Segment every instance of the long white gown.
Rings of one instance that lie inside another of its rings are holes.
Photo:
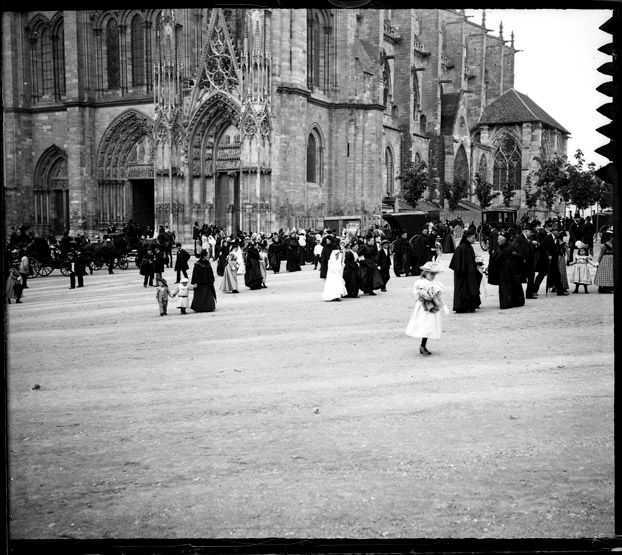
[[[441,294],[446,290],[442,283],[436,280],[431,281],[424,278],[419,278],[414,282],[413,289],[415,300],[415,305],[405,331],[405,334],[412,337],[434,339],[440,339],[442,328],[442,314],[447,314],[450,312],[443,301],[439,311],[433,313],[425,310],[423,300],[431,300],[433,295]]]
[[[347,295],[347,291],[343,277],[343,259],[341,251],[337,249],[331,253],[328,263],[326,279],[322,295],[322,300],[327,301],[331,301],[335,299],[341,299],[341,297]]]

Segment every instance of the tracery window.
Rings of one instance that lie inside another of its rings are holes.
[[[465,149],[463,145],[461,145],[456,153],[454,161],[454,182],[459,183],[468,183],[469,179],[469,171],[468,162]]]
[[[323,153],[321,138],[317,131],[315,129],[308,135],[307,148],[307,182],[316,183],[320,184],[322,181],[322,151]]]
[[[131,25],[132,80],[133,86],[141,86],[145,84],[145,32],[144,23],[140,15],[136,14],[132,20]]]
[[[106,26],[106,55],[107,69],[108,89],[118,89],[120,86],[120,68],[119,45],[119,29],[116,21],[112,18],[110,18]]]
[[[521,189],[521,176],[522,162],[520,149],[516,141],[512,138],[506,135],[499,142],[494,156],[493,173],[493,185],[496,191],[502,191],[509,183],[514,190]]]
[[[41,33],[39,41],[39,46],[40,52],[39,57],[40,61],[41,73],[40,81],[41,85],[40,94],[44,96],[53,94],[53,85],[54,81],[53,76],[53,58],[51,32],[49,28],[44,28]]]

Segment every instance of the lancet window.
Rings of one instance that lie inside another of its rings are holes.
[[[331,60],[332,54],[331,49],[332,27],[330,20],[330,13],[325,10],[309,9],[307,12],[307,84],[309,89],[319,89],[328,92],[330,85]]]
[[[394,156],[391,149],[388,145],[385,150],[385,160],[386,182],[386,193],[392,195],[393,195],[394,191]]]
[[[314,128],[308,136],[307,145],[307,182],[322,184],[322,163],[323,153],[321,137],[315,128]]]
[[[31,81],[32,85],[31,94],[34,101],[42,99],[50,99],[59,100],[65,93],[65,73],[63,17],[57,16],[53,19],[51,24],[42,16],[38,14],[29,25],[31,49]]]
[[[141,16],[137,14],[132,20],[131,25],[132,79],[132,86],[141,86],[145,84],[145,29],[143,20]]]
[[[119,37],[119,29],[116,20],[110,18],[106,26],[106,55],[107,79],[108,89],[116,89],[120,88],[120,76]]]

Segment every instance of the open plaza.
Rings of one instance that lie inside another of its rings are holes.
[[[251,292],[241,281],[239,295],[219,293],[215,312],[181,315],[171,299],[167,317],[160,317],[154,288],[144,288],[136,266],[110,274],[104,269],[84,277],[85,288],[69,290],[69,278],[58,273],[30,280],[22,304],[6,306],[10,532],[12,539],[250,537],[378,538],[423,537],[475,538],[606,537],[614,535],[614,409],[613,295],[597,294],[545,295],[543,284],[539,297],[520,308],[499,310],[498,288],[489,284],[480,310],[471,314],[449,314],[444,318],[442,339],[428,342],[433,356],[421,357],[417,340],[403,333],[413,307],[413,277],[390,278],[386,292],[335,303],[320,301],[324,282],[308,263],[297,273],[268,274],[267,288]],[[445,299],[451,309],[454,277],[448,267],[451,254],[442,254],[440,280],[447,288]],[[174,271],[168,267],[164,275],[174,291]]]

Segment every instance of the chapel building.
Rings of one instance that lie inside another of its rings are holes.
[[[514,38],[504,39],[502,27],[497,37],[482,23],[472,22],[462,10],[416,9],[215,9],[4,12],[2,18],[5,227],[26,224],[38,232],[98,233],[112,223],[119,227],[129,219],[155,228],[166,223],[183,239],[189,239],[193,222],[213,223],[226,229],[264,232],[295,227],[320,227],[325,216],[359,214],[363,225],[379,220],[385,202],[400,195],[400,174],[407,161],[423,160],[438,183],[465,180],[471,189],[476,172],[500,191],[509,181],[516,190],[515,207],[522,208],[527,173],[537,168],[533,156],[565,155],[569,132],[526,95],[514,89]],[[443,207],[438,185],[425,193],[426,201]],[[472,193],[462,204],[477,208]]]

